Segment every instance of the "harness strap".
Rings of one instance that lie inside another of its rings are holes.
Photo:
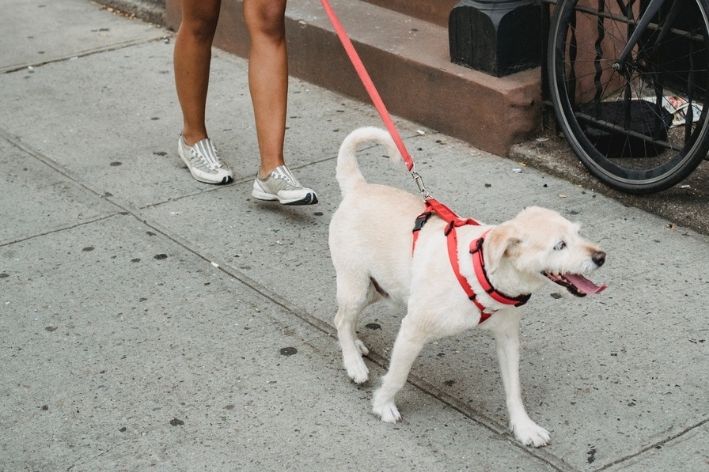
[[[473,219],[464,219],[460,217],[451,209],[439,201],[433,198],[426,199],[426,210],[434,213],[448,224],[455,224],[455,226],[472,225],[479,225],[480,223]]]
[[[459,261],[457,247],[457,233],[456,228],[467,225],[479,225],[479,222],[470,218],[461,218],[453,211],[445,205],[433,198],[427,198],[425,204],[425,211],[419,215],[416,219],[412,234],[412,253],[413,255],[420,231],[425,224],[430,218],[434,214],[447,223],[444,233],[446,236],[448,253],[451,266],[455,276],[466,295],[473,302],[480,312],[480,319],[479,323],[486,321],[492,314],[485,312],[485,307],[479,302],[472,288],[460,271]]]
[[[480,225],[479,221],[469,218],[465,219],[460,217],[448,207],[433,198],[427,198],[426,203],[426,208],[416,219],[412,234],[412,254],[414,252],[420,231],[433,214],[447,222],[444,232],[447,242],[447,250],[452,270],[458,282],[468,298],[473,302],[480,312],[480,323],[486,321],[492,314],[487,311],[485,306],[479,301],[472,287],[460,271],[460,264],[458,254],[458,244],[456,228],[468,225]],[[516,297],[510,297],[494,288],[488,278],[484,265],[483,244],[489,230],[470,243],[470,251],[475,275],[482,288],[491,298],[500,303],[517,307],[526,303],[531,295],[523,295]]]
[[[416,218],[414,227],[412,231],[412,256],[414,252],[419,234],[419,232],[423,227],[428,220],[433,214],[431,211],[425,211]]]
[[[485,308],[477,299],[477,297],[472,288],[460,271],[457,247],[457,232],[454,225],[449,225],[450,229],[447,235],[447,246],[449,258],[454,274],[464,292],[480,311],[480,319],[479,323],[481,323],[488,319],[491,315],[491,313],[487,313]]]

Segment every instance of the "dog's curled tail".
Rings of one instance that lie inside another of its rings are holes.
[[[375,127],[361,127],[351,132],[344,140],[339,150],[336,169],[336,177],[344,197],[351,189],[359,184],[366,182],[358,166],[356,155],[358,145],[367,142],[375,142],[386,147],[388,155],[393,159],[401,161],[401,156],[396,147],[395,144],[388,131]]]

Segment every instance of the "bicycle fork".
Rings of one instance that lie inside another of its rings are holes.
[[[642,33],[645,31],[651,20],[660,9],[666,0],[650,0],[646,9],[640,18],[628,41],[616,62],[612,64],[612,68],[617,71],[620,71],[624,69],[626,61],[631,52],[638,42]],[[667,32],[663,30],[658,38],[658,41],[662,39]],[[624,11],[625,16],[630,18],[629,12]]]

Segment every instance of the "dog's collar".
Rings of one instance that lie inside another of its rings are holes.
[[[472,219],[464,219],[459,217],[450,209],[433,198],[428,198],[426,202],[426,210],[417,217],[413,231],[412,254],[415,248],[419,232],[431,216],[435,214],[448,223],[443,231],[446,236],[448,253],[452,269],[456,278],[469,299],[473,302],[480,312],[480,323],[484,322],[497,310],[488,308],[480,302],[471,285],[460,271],[457,245],[457,227],[468,225],[479,225],[480,223]],[[486,271],[483,250],[483,246],[488,230],[483,233],[479,238],[472,241],[470,245],[470,251],[475,275],[478,282],[487,295],[497,302],[504,305],[521,306],[529,300],[530,294],[511,297],[495,289],[489,279]]]
[[[509,296],[494,288],[488,277],[484,261],[483,246],[485,239],[490,230],[486,230],[479,239],[473,240],[470,244],[470,253],[472,257],[475,275],[481,287],[491,298],[500,303],[507,305],[512,305],[516,307],[523,305],[530,299],[531,294],[525,294],[514,297]]]
[[[485,269],[483,246],[488,230],[479,238],[471,242],[470,249],[474,271],[477,280],[484,292],[497,302],[506,305],[510,305],[517,307],[526,303],[529,299],[531,295],[524,295],[517,297],[511,297],[495,289],[490,282]],[[480,323],[486,321],[498,309],[492,309],[484,305],[480,300],[470,284],[460,271],[458,257],[456,228],[455,224],[449,223],[446,229],[448,251],[450,262],[457,280],[468,297],[476,306],[480,312]]]

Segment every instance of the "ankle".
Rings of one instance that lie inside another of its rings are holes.
[[[262,180],[264,180],[270,176],[273,171],[282,164],[277,164],[279,165],[265,166],[261,166],[258,171],[258,177]]]
[[[182,130],[182,137],[186,145],[191,146],[203,139],[208,138],[206,131],[186,131]]]

